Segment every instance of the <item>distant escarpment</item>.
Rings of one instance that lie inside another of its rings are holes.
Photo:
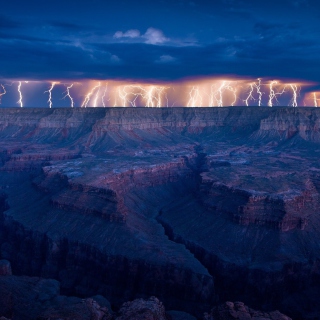
[[[296,319],[310,319],[320,314],[320,307],[314,300],[320,293],[320,217],[317,213],[320,208],[320,152],[319,127],[320,111],[315,108],[166,108],[0,109],[0,258],[11,261],[14,274],[50,278],[60,281],[62,293],[85,297],[99,294],[109,299],[114,307],[119,309],[124,301],[156,295],[167,308],[191,313],[199,318],[214,305],[228,301],[243,301],[258,310],[280,310]],[[244,310],[240,305],[227,306],[231,315]],[[246,309],[247,315],[253,317],[254,313]],[[207,316],[216,317],[217,310]]]
[[[172,141],[172,132],[183,133],[183,136],[197,136],[202,133],[217,132],[223,133],[252,134],[257,138],[271,139],[289,139],[297,135],[304,140],[318,142],[320,141],[319,129],[320,123],[320,112],[315,108],[289,108],[236,107],[232,108],[93,108],[45,109],[13,108],[0,110],[0,137],[22,139],[26,141],[35,141],[45,143],[50,143],[54,142],[64,144],[77,141],[82,143],[75,144],[74,147],[98,148],[102,145],[111,148],[122,142],[138,145],[142,144],[146,145],[151,142],[165,144]],[[168,137],[164,142],[164,136]]]

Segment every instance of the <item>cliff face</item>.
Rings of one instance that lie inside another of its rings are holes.
[[[167,307],[200,314],[216,301],[242,300],[241,293],[255,308],[277,308],[299,316],[304,312],[316,312],[308,305],[292,306],[297,294],[302,299],[320,290],[319,258],[320,222],[318,215],[320,200],[318,132],[320,110],[304,108],[165,108],[11,109],[0,109],[0,231],[1,258],[10,260],[15,274],[50,277],[61,281],[62,292],[84,296],[101,294],[107,297],[116,305],[139,296],[157,295]]]

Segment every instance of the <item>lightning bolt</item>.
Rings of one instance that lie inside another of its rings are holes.
[[[167,87],[157,86],[150,86],[147,90],[143,88],[142,89],[144,93],[143,95],[143,99],[146,100],[146,107],[159,107],[159,108],[163,106],[162,103],[162,96],[165,89],[169,89]],[[168,99],[166,94],[167,104],[166,106],[168,107]]]
[[[215,105],[214,104],[214,99],[216,102],[218,107],[223,107],[223,94],[226,90],[231,91],[234,97],[234,100],[231,105],[234,106],[238,98],[237,97],[237,89],[231,86],[230,83],[231,82],[223,81],[218,89],[218,90],[213,91],[213,86],[211,86],[210,105],[211,106]]]
[[[234,106],[237,100],[237,89],[232,87],[230,84],[227,84],[226,89],[232,92],[234,96],[234,100],[231,104],[231,106]]]
[[[119,97],[122,101],[122,106],[125,107],[127,106],[127,102],[129,102],[130,103],[132,107],[136,107],[136,100],[140,94],[135,93],[133,89],[136,87],[131,85],[127,85],[121,88],[119,86],[118,91]],[[130,100],[128,97],[130,97],[130,95],[133,95],[133,99]],[[128,89],[129,91],[129,92],[127,91]]]
[[[99,97],[101,83],[99,81],[98,87],[96,91],[95,98],[93,103],[93,107],[97,107],[98,95]]]
[[[210,88],[209,104],[209,107],[214,107],[215,103],[214,102],[216,99],[215,94],[216,96],[216,91],[214,89],[214,85],[211,85]]]
[[[202,105],[203,100],[198,87],[197,86],[193,86],[189,93],[189,98],[190,96],[188,103],[187,102],[187,107],[201,107]]]
[[[100,87],[100,86],[101,85],[99,81],[98,85],[97,85],[91,89],[89,93],[86,96],[84,101],[81,106],[81,107],[85,107],[86,108],[91,98],[91,97],[94,93],[96,89]]]
[[[292,107],[296,107],[298,106],[297,102],[297,98],[299,93],[299,89],[297,85],[295,84],[289,84],[293,92],[293,98],[291,100]]]
[[[318,100],[315,92],[313,93],[314,101],[314,106],[317,107],[318,107],[318,102],[317,104]]]
[[[1,88],[2,86],[3,92],[4,93],[0,93],[0,105],[1,103],[1,97],[6,94],[6,90],[4,86],[5,85],[0,84]]]
[[[258,101],[259,108],[262,104],[262,95],[265,93],[261,92],[261,80],[259,77],[258,82],[258,84],[254,83],[254,85],[256,89],[259,96],[258,100],[259,102]]]
[[[146,106],[149,107],[154,107],[153,90],[154,92],[155,88],[156,87],[152,86],[147,91],[145,96],[146,100]]]
[[[221,85],[218,89],[217,94],[215,94],[215,98],[217,102],[218,107],[223,107],[223,90],[225,86],[225,83],[227,82],[223,81]],[[216,99],[217,95],[219,95],[219,96],[218,100],[217,97]]]
[[[145,93],[143,96],[143,97],[146,101],[146,107],[153,107],[157,106],[157,107],[161,106],[161,93],[160,95],[156,87],[157,86],[152,86],[147,90],[146,91],[143,87],[142,90],[146,92]],[[154,95],[154,93],[156,90],[156,95]]]
[[[254,84],[251,83],[250,85],[249,83],[250,89],[249,93],[247,97],[244,101],[246,104],[246,106],[249,106],[249,102],[250,100],[254,100],[255,102],[254,96],[253,98]]]
[[[70,89],[72,88],[74,84],[72,83],[71,85],[66,87],[66,91],[64,92],[65,96],[63,98],[64,100],[67,96],[70,100],[72,109],[74,106],[74,101],[70,93]]]
[[[53,103],[52,102],[52,91],[55,86],[57,83],[58,82],[52,82],[51,85],[50,89],[44,92],[44,93],[48,93],[49,95],[48,101],[47,102],[49,103],[49,107],[52,108]]]
[[[127,99],[127,92],[123,90],[120,89],[124,89],[119,87],[118,87],[118,95],[120,99],[121,100],[122,100],[121,106],[126,107]],[[114,105],[116,108],[117,104],[116,106],[116,102],[115,100],[115,105]]]
[[[133,85],[126,85],[118,88],[118,96],[122,102],[121,106],[126,107],[129,102],[132,107],[137,107],[137,100],[139,97],[143,101],[145,101],[145,107],[163,107],[163,95],[165,95],[167,102],[167,108],[169,103],[168,98],[164,90],[169,88],[167,87],[157,86],[153,85],[149,86]],[[116,100],[115,105],[116,107]]]
[[[271,107],[273,107],[273,100],[276,100],[278,103],[277,96],[277,95],[281,95],[285,92],[286,86],[284,86],[284,89],[280,92],[275,92],[273,86],[278,84],[278,81],[271,81],[269,85],[270,90],[268,106]]]
[[[108,84],[106,84],[105,87],[105,89],[103,93],[102,98],[101,97],[103,107],[107,107],[105,105],[105,98],[107,90]]]
[[[22,83],[20,80],[18,83],[18,88],[17,88],[19,95],[19,101],[16,103],[20,104],[20,107],[23,107],[23,98],[21,89]]]

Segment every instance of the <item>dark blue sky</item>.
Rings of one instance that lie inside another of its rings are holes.
[[[202,76],[235,75],[242,77],[292,78],[320,82],[320,2],[316,0],[270,0],[266,1],[248,0],[152,0],[133,1],[129,0],[55,0],[51,1],[37,0],[12,0],[1,3],[0,22],[0,78],[29,80],[34,79],[132,79],[173,80],[187,77]]]

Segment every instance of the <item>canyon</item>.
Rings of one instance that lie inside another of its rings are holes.
[[[214,307],[228,301],[241,301],[255,309],[268,312],[276,309],[294,319],[320,319],[320,308],[318,301],[320,290],[320,221],[318,213],[320,206],[320,112],[317,108],[226,107],[222,108],[6,108],[0,109],[0,258],[10,260],[14,276],[37,277],[59,281],[62,295],[85,298],[99,295],[109,300],[113,309],[118,310],[125,301],[154,296],[161,300],[167,310],[183,311],[199,318]]]

